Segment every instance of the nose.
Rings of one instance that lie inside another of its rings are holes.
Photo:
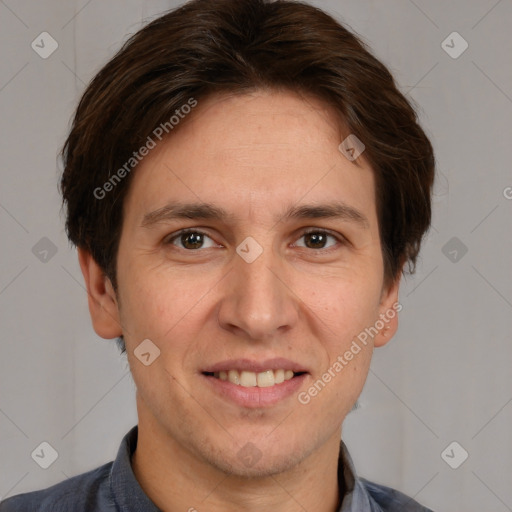
[[[221,301],[218,311],[218,318],[220,326],[236,335],[254,341],[271,339],[280,333],[286,332],[296,324],[299,317],[299,299],[294,293],[282,259],[275,256],[272,250],[268,247],[250,264],[236,253],[229,273],[222,281],[222,288]]]

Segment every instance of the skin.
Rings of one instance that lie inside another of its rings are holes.
[[[332,109],[316,99],[289,92],[259,91],[250,94],[214,96],[200,101],[193,113],[138,165],[124,204],[124,218],[117,261],[118,294],[87,251],[79,249],[79,259],[89,295],[89,306],[95,333],[108,340],[124,334],[128,360],[136,384],[139,437],[131,465],[141,486],[158,507],[166,511],[223,511],[310,510],[334,512],[338,505],[337,465],[342,424],[361,392],[368,373],[373,347],[385,345],[397,330],[397,315],[356,356],[306,406],[299,402],[295,394],[270,407],[242,407],[220,396],[207,386],[201,371],[209,365],[232,358],[264,359],[281,356],[303,364],[310,371],[299,391],[306,391],[348,349],[357,335],[375,322],[398,301],[399,278],[386,288],[377,216],[373,172],[361,155],[354,165],[337,148],[347,135]],[[229,221],[186,219],[161,221],[149,227],[142,226],[143,216],[173,201],[214,203],[234,215]],[[324,203],[340,199],[366,216],[368,227],[346,219],[281,219],[288,206]],[[138,345],[148,337],[160,350],[160,356],[147,367],[133,355]],[[264,250],[250,265],[235,250],[250,235]],[[250,441],[261,451],[261,459],[248,468],[236,453]],[[194,227],[206,234],[196,249],[186,236],[168,240],[181,229]],[[322,244],[303,233],[306,228],[329,229],[339,240],[330,236]]]

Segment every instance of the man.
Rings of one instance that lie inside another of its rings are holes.
[[[396,333],[400,276],[407,262],[412,272],[423,236],[430,224],[434,161],[432,148],[407,100],[399,93],[388,71],[355,36],[322,11],[300,2],[258,0],[195,0],[159,18],[134,35],[92,81],[81,99],[63,153],[65,166],[61,187],[67,211],[67,234],[78,249],[94,329],[101,338],[116,339],[126,353],[137,389],[138,424],[125,437],[114,462],[41,491],[15,496],[0,504],[0,511],[284,511],[428,511],[400,492],[359,478],[341,437],[342,424],[363,389],[374,347],[383,346]]]

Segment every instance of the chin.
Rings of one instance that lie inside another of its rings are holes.
[[[262,478],[266,478],[278,475],[288,471],[295,467],[299,461],[296,454],[293,457],[291,454],[287,456],[272,456],[270,459],[263,456],[258,462],[252,465],[240,460],[235,454],[235,458],[229,461],[224,458],[220,460],[215,461],[217,467],[223,472],[232,476],[249,479]]]
[[[262,478],[269,477],[289,471],[295,467],[313,451],[314,447],[307,451],[303,448],[288,446],[287,447],[281,446],[279,453],[275,453],[275,446],[270,443],[263,449],[259,450],[255,445],[248,441],[239,448],[232,451],[225,450],[221,451],[217,450],[213,453],[203,453],[203,456],[211,466],[216,468],[225,474],[241,478]]]

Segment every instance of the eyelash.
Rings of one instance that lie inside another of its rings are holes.
[[[338,234],[334,234],[330,231],[324,229],[316,228],[309,228],[304,231],[300,234],[299,239],[309,234],[319,234],[329,236],[333,238],[342,245],[346,245],[348,243],[346,239],[342,236]],[[175,234],[173,234],[166,238],[163,242],[167,245],[173,245],[173,241],[177,239],[183,235],[191,233],[198,234],[211,238],[208,234],[198,229],[192,228],[187,228],[182,230]],[[317,252],[329,252],[336,249],[336,247],[331,247],[324,249],[309,249],[311,250]],[[201,250],[201,249],[190,250],[188,249],[182,249],[188,252],[197,252]],[[306,246],[305,249],[308,249]]]

